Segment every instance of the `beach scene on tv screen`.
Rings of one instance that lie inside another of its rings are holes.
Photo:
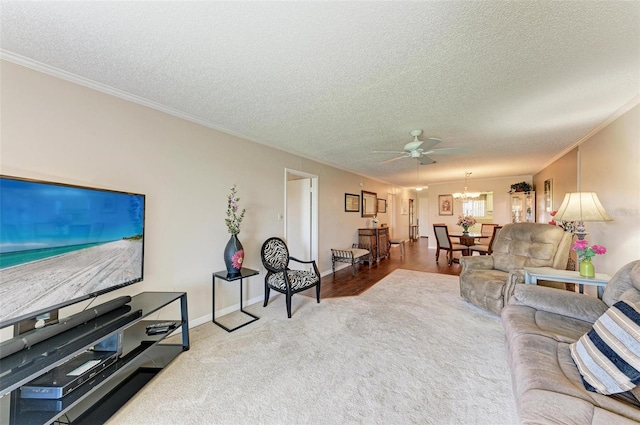
[[[1,195],[0,202],[0,323],[92,294],[141,280],[143,267],[144,196],[125,193],[2,178],[0,182]]]

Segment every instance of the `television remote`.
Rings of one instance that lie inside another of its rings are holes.
[[[151,328],[146,331],[147,335],[155,335],[167,333],[173,329],[175,328],[165,327],[167,326],[163,327],[159,327]]]
[[[162,322],[158,323],[150,324],[146,326],[147,329],[162,328],[175,328],[176,326],[176,322],[174,321],[170,321],[172,322]]]

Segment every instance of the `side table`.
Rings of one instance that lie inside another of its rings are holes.
[[[580,276],[579,271],[572,271],[555,269],[550,267],[543,267],[533,268],[525,267],[524,270],[526,284],[537,284],[537,280],[543,280],[579,284],[579,293],[584,293],[584,289],[583,284],[597,286],[598,298],[602,299],[603,292],[605,287],[611,279],[609,275],[601,273],[596,273],[594,278]]]
[[[254,276],[259,274],[259,271],[246,268],[242,268],[239,274],[233,275],[229,275],[227,271],[225,270],[213,273],[212,282],[213,289],[212,292],[212,322],[219,326],[228,332],[232,332],[253,322],[260,318],[244,310],[243,309],[243,278]],[[242,324],[231,329],[216,321],[215,318],[215,282],[216,278],[229,282],[240,280],[240,311],[248,316],[252,317],[252,319]]]

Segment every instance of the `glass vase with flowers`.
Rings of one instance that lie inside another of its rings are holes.
[[[239,210],[239,202],[240,198],[237,195],[236,185],[234,183],[228,196],[227,209],[225,222],[231,236],[224,250],[224,259],[227,272],[231,277],[240,273],[244,259],[244,249],[237,236],[240,231],[240,226],[245,214],[245,209]]]
[[[606,253],[606,249],[603,245],[595,245],[589,246],[588,240],[580,239],[573,242],[572,248],[578,255],[580,275],[584,277],[595,277],[595,268],[591,261],[592,258],[596,255],[602,255]]]
[[[467,234],[469,233],[468,229],[477,223],[477,220],[473,217],[469,215],[460,215],[458,218],[457,225],[462,227],[463,229],[463,234]]]

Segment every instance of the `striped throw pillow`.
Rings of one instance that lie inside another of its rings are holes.
[[[605,394],[612,394],[624,392],[633,389],[640,381],[640,306],[623,301],[619,301],[609,308],[594,324],[591,330],[574,343],[570,345],[571,355],[581,375],[586,389],[590,391]]]

